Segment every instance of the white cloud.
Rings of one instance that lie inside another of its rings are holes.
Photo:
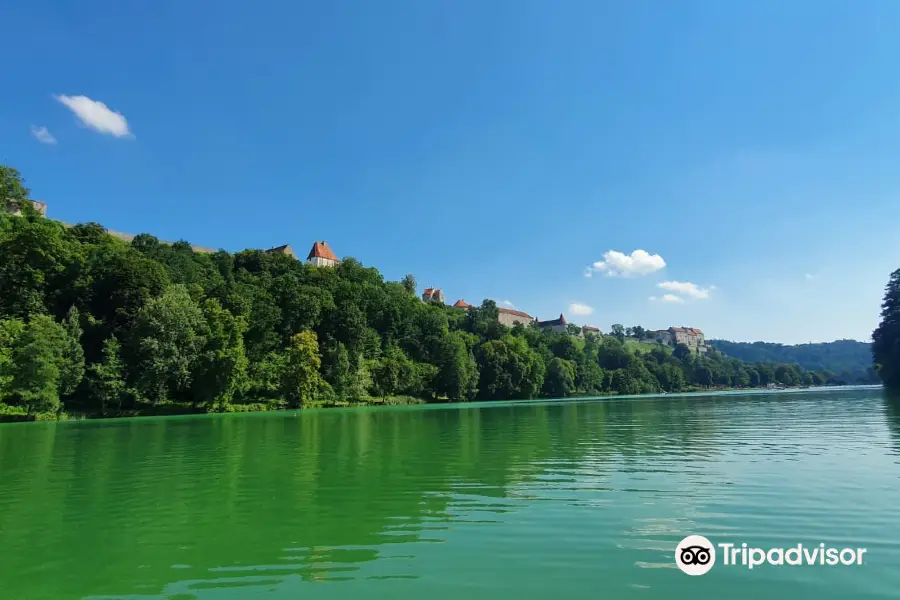
[[[510,301],[508,300],[504,300],[502,303],[508,307],[513,309],[516,308],[514,304]]]
[[[599,272],[605,272],[610,276],[618,276],[629,277],[646,275],[662,269],[667,265],[659,254],[651,254],[641,249],[636,249],[630,255],[614,250],[607,251],[603,256],[604,260],[593,263],[589,270]]]
[[[657,287],[671,292],[675,292],[696,299],[708,299],[711,291],[716,289],[714,285],[704,288],[690,282],[664,281],[657,284]]]
[[[809,273],[806,273],[805,276],[806,280],[812,280],[814,277],[814,275]]]
[[[684,299],[680,297],[673,294],[665,294],[661,297],[653,296],[648,297],[648,300],[653,301],[657,301],[669,303],[676,303],[680,304],[684,303]]]
[[[593,268],[589,266],[590,267],[585,267],[584,273],[584,277],[589,278],[591,278],[593,274]]]
[[[43,126],[36,126],[32,125],[30,129],[33,136],[42,143],[52,145],[57,144],[57,140],[49,131],[47,127]]]
[[[73,112],[84,125],[101,133],[112,135],[116,137],[131,136],[126,118],[123,114],[111,110],[104,103],[93,100],[85,96],[76,96],[56,95],[55,98]]]
[[[574,315],[584,316],[592,314],[594,310],[593,308],[587,305],[579,303],[573,302],[569,306],[569,312]]]

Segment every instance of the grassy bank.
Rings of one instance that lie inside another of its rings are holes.
[[[364,401],[351,402],[343,401],[310,404],[301,408],[292,407],[283,402],[236,403],[208,410],[184,403],[168,402],[154,406],[148,405],[129,410],[110,411],[105,414],[98,413],[64,412],[57,413],[45,412],[28,415],[23,407],[0,405],[0,423],[10,422],[60,421],[111,418],[131,418],[138,417],[236,413],[249,412],[270,412],[319,408],[338,408],[372,406],[394,406],[436,404],[451,402],[447,398],[429,400],[408,396],[389,396],[384,398],[370,398]],[[677,392],[662,392],[662,394],[680,394],[691,393],[698,394],[731,391],[779,391],[779,389],[760,387],[691,386]],[[612,398],[621,395],[615,392],[603,394],[575,395],[570,399],[607,397]],[[782,389],[800,389],[806,386],[790,386]]]
[[[265,412],[298,409],[283,402],[266,402],[230,404],[210,410],[200,407],[195,407],[188,403],[166,402],[154,406],[150,404],[127,410],[110,410],[105,413],[66,411],[57,413],[51,412],[28,413],[24,407],[0,404],[0,423],[11,422],[60,421],[111,418],[131,418],[135,417],[254,412]],[[372,406],[394,406],[427,404],[427,400],[410,396],[390,396],[383,398],[370,398],[364,401],[355,402],[339,401],[331,403],[314,403],[303,407],[304,409],[315,408],[330,408]],[[439,400],[436,402],[446,402],[446,400]]]

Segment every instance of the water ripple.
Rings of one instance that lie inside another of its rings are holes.
[[[484,405],[447,409],[366,410],[0,426],[0,581],[5,597],[26,599],[207,600],[262,597],[277,598],[439,597],[682,598],[893,598],[900,587],[900,528],[893,513],[900,502],[900,409],[872,390],[829,391]],[[867,563],[858,568],[746,568],[717,566],[708,578],[687,578],[673,564],[674,545],[688,533],[701,533],[714,541],[769,547],[824,544],[868,548]]]

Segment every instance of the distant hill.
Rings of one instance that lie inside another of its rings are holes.
[[[748,362],[771,362],[796,363],[808,370],[832,373],[832,383],[880,383],[872,367],[871,344],[852,340],[841,340],[825,343],[790,345],[762,342],[735,342],[724,340],[709,340],[709,344],[726,355]]]

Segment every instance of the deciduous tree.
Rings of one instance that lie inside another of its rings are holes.
[[[452,401],[465,401],[473,399],[476,395],[479,375],[478,366],[471,349],[474,344],[474,340],[467,340],[467,336],[475,337],[461,332],[451,332],[441,340],[437,353],[437,364],[438,370],[434,382],[436,395],[445,396]]]
[[[46,411],[55,413],[60,407],[60,396],[64,385],[77,385],[76,374],[84,369],[83,360],[79,365],[77,356],[72,356],[69,335],[66,329],[47,315],[37,314],[31,316],[18,336],[12,349],[12,375],[8,390],[14,402],[18,402],[25,406],[30,414]]]
[[[182,394],[189,389],[193,372],[206,341],[208,329],[203,313],[184,285],[173,285],[157,298],[151,298],[138,313],[130,341],[135,359],[133,376],[138,390],[142,396],[155,404]]]
[[[401,282],[404,288],[408,293],[412,295],[416,295],[417,289],[417,284],[416,280],[414,276],[410,274],[406,274]]]
[[[294,335],[286,352],[286,361],[282,375],[281,390],[289,405],[296,408],[304,407],[316,401],[320,394],[323,383],[319,372],[320,362],[317,339],[315,333],[311,331],[303,331]]]
[[[576,365],[574,361],[562,359],[557,357],[552,359],[547,368],[547,372],[543,387],[544,392],[550,397],[559,398],[567,397],[575,391]]]

